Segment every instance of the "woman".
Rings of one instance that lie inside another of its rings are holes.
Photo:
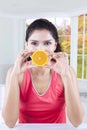
[[[26,39],[25,50],[22,50],[19,54],[15,63],[14,66],[9,69],[7,74],[6,83],[6,94],[5,101],[2,114],[6,124],[10,127],[13,127],[19,118],[19,123],[66,123],[66,111],[67,109],[67,114],[69,119],[74,126],[78,126],[82,121],[83,115],[83,111],[82,106],[80,100],[78,88],[77,81],[75,73],[71,67],[70,68],[68,60],[68,56],[66,53],[62,52],[59,43],[58,37],[57,30],[53,24],[47,20],[45,19],[38,19],[31,23],[27,29],[26,34]],[[31,55],[37,50],[43,50],[47,52],[49,59],[49,63],[42,67],[35,66],[33,63],[32,65],[32,60],[28,62],[27,63],[28,56],[30,60]]]

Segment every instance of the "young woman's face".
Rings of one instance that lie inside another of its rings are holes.
[[[52,36],[48,30],[44,29],[45,30],[35,30],[31,35],[29,38],[27,43],[26,44],[26,49],[27,49],[31,52],[33,52],[39,49],[39,50],[43,50],[51,52],[55,52],[54,51],[56,48],[56,44],[58,43],[56,43],[54,38]]]

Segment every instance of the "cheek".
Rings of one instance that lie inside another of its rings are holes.
[[[54,52],[52,48],[45,48],[47,49],[43,49],[50,52]]]
[[[34,46],[30,45],[28,45],[27,48],[27,50],[31,51],[35,51],[36,49]]]
[[[54,52],[55,49],[54,46],[48,46],[50,47],[46,47],[45,50],[52,52]]]
[[[28,50],[32,52],[36,50],[36,49],[32,47],[31,46]]]

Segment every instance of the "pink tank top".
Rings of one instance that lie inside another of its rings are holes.
[[[39,95],[39,94],[35,89],[33,83],[32,84],[32,79],[31,75],[30,70],[26,70],[24,76],[20,90],[20,94],[19,109],[19,123],[66,123],[66,118],[65,103],[64,92],[64,88],[63,88],[59,74],[52,70],[52,77],[49,85],[47,89],[44,93],[45,94]]]

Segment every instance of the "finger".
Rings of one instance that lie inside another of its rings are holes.
[[[51,61],[50,61],[43,67],[52,69],[53,65]]]
[[[27,69],[28,69],[36,67],[37,66],[31,65],[26,65],[21,68],[21,72],[23,72]]]
[[[36,66],[32,64],[33,65],[29,65],[28,67],[29,69],[32,68],[38,67]]]
[[[46,52],[48,56],[52,56],[53,54],[54,53],[47,50],[46,51]]]
[[[59,52],[53,53],[53,56],[51,57],[55,58],[59,58],[60,57]]]
[[[65,52],[58,52],[57,54],[60,56],[64,56],[64,57],[69,55]]]
[[[26,50],[21,50],[19,54],[19,55],[24,56],[28,53],[28,54],[32,54],[34,52],[27,50],[29,49],[24,49]]]
[[[32,54],[32,52],[29,52],[25,51],[21,53],[20,52],[20,56],[26,57],[27,56],[31,56]]]
[[[28,50],[21,50],[19,54],[21,55],[26,52],[28,52]]]
[[[68,55],[65,51],[64,53],[64,56],[67,57],[68,57]]]
[[[32,61],[29,61],[26,63],[28,68],[33,68],[37,66],[33,64],[32,65]]]
[[[54,53],[53,58],[58,58],[56,59],[61,58],[68,57],[68,54],[64,52],[57,52],[59,53]]]
[[[32,54],[32,52],[30,52],[30,53],[26,51],[22,53],[19,57],[22,61],[22,62],[26,62],[27,61],[27,57],[28,59]]]

